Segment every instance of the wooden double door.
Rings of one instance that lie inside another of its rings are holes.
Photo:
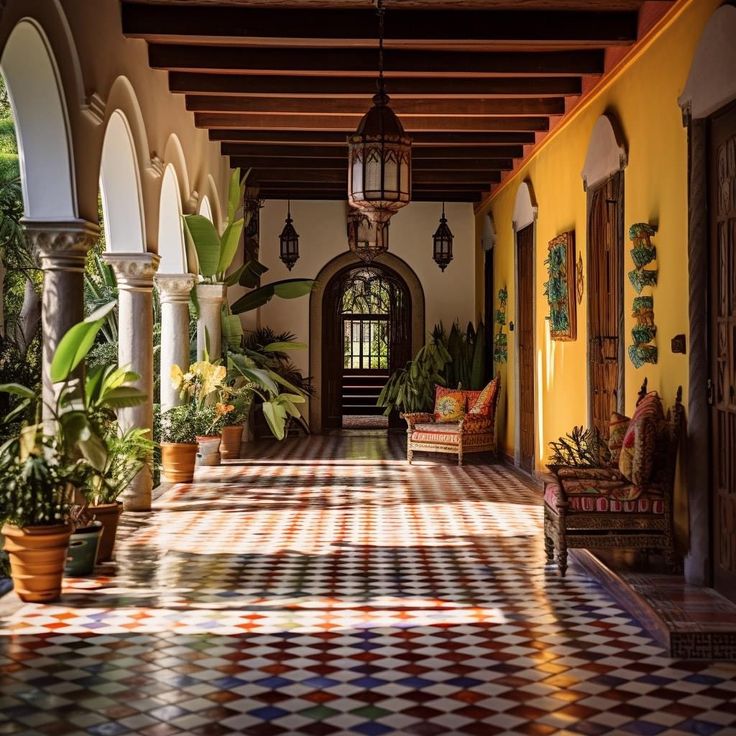
[[[714,588],[736,601],[736,102],[713,116],[709,122],[710,271],[709,298],[709,319],[710,375],[708,392],[711,418],[711,502],[713,577]]]

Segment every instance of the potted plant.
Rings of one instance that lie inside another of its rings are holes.
[[[196,457],[198,447],[194,427],[192,423],[192,407],[189,403],[169,409],[161,414],[160,423],[160,438],[162,473],[169,482],[189,482],[193,480]]]
[[[240,457],[241,445],[246,422],[249,416],[253,400],[253,391],[248,383],[239,386],[235,385],[231,387],[229,400],[234,409],[226,415],[225,422],[221,432],[220,452],[222,459],[236,459]]]
[[[0,449],[0,517],[4,522],[1,532],[5,540],[5,550],[8,554],[14,587],[21,600],[29,602],[46,602],[55,600],[60,596],[63,571],[72,527],[69,518],[78,472],[77,463],[68,461],[61,452],[54,437],[43,433],[42,424],[24,427],[19,436],[7,441]]]
[[[86,510],[86,505],[74,505],[69,516],[73,530],[69,540],[68,549],[63,574],[68,577],[82,577],[92,574],[96,563],[103,529],[101,522],[90,517]]]

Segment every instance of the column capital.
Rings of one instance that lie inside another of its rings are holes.
[[[157,254],[136,252],[128,253],[108,252],[103,255],[103,260],[112,267],[118,284],[121,288],[136,289],[151,289],[153,285],[153,280],[161,258]]]
[[[197,297],[200,302],[204,302],[221,303],[225,300],[227,292],[227,287],[222,283],[217,283],[213,284],[209,283],[201,283],[197,285]]]
[[[162,303],[188,303],[190,293],[196,282],[196,277],[192,274],[157,274],[154,279]]]
[[[35,220],[23,218],[21,222],[34,248],[38,252],[43,270],[84,271],[85,261],[88,250],[99,237],[100,232],[97,224],[84,220],[53,221],[49,220]]]

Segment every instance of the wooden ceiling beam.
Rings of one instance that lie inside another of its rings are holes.
[[[346,135],[355,130],[362,116],[358,115],[298,115],[271,113],[195,113],[195,126],[202,128],[278,129],[285,130],[294,128],[301,131],[309,129],[327,131],[334,130],[343,131]],[[402,116],[402,122],[407,132],[412,135],[414,131],[474,131],[478,132],[495,131],[517,131],[522,132],[545,131],[549,130],[549,119],[545,117],[470,117],[417,116]]]
[[[271,200],[275,199],[282,200],[290,199],[295,200],[319,200],[348,201],[344,190],[337,189],[333,190],[297,189],[281,190],[283,189],[262,188],[258,195],[263,199]],[[461,191],[439,193],[430,191],[426,192],[412,192],[412,201],[418,202],[422,201],[445,202],[465,202],[474,203],[480,201],[485,191],[475,190]]]
[[[253,172],[248,181],[249,185],[263,185],[267,182],[280,182],[286,184],[295,182],[344,185],[347,189],[347,169],[337,170],[304,171],[291,169],[293,170],[260,170]],[[496,171],[481,172],[469,171],[432,171],[414,170],[413,175],[413,184],[420,187],[424,184],[436,184],[447,185],[451,184],[476,185],[482,185],[487,182],[500,180],[500,172]]]
[[[302,98],[372,96],[376,89],[375,80],[367,77],[299,77],[276,75],[260,75],[192,73],[169,71],[170,91],[191,94],[248,96],[255,97],[279,97],[287,95],[294,98]],[[489,77],[465,78],[391,77],[388,83],[392,99],[428,98],[451,99],[459,97],[491,98],[495,96],[534,97],[576,96],[582,94],[582,79],[578,76],[560,77]]]
[[[186,96],[186,109],[193,112],[220,113],[266,113],[308,115],[363,115],[371,106],[371,99],[355,98],[308,98],[276,97],[249,98],[230,96],[204,95]],[[480,116],[499,116],[562,115],[565,111],[564,97],[550,98],[513,98],[479,99],[472,98],[392,100],[392,108],[401,117],[413,115],[439,115],[455,117]]]
[[[346,131],[271,130],[246,130],[234,128],[210,128],[209,133],[210,140],[223,142],[236,143],[300,146],[307,145],[329,145],[340,149],[347,145]],[[533,144],[535,140],[535,133],[522,131],[460,132],[439,131],[429,132],[414,131],[411,135],[413,148],[442,146],[453,147],[463,147],[467,146],[490,147],[502,144],[520,145]]]
[[[345,76],[364,75],[373,79],[377,72],[376,50],[348,49],[243,48],[228,46],[177,45],[150,43],[149,48],[149,64],[152,68],[190,72],[207,71],[257,74],[282,72],[294,75],[307,75]],[[388,49],[385,54],[385,67],[388,77],[392,74],[456,75],[464,78],[481,75],[522,76],[561,76],[604,73],[604,50],[566,51],[505,51],[491,52],[413,51]],[[387,78],[387,90],[391,91],[390,78]]]
[[[330,45],[344,44],[374,46],[378,26],[375,9],[344,9],[333,7],[325,9],[194,6],[175,7],[124,1],[122,5],[122,28],[126,36],[161,42],[190,42],[195,38],[232,43],[261,42]],[[427,9],[420,11],[392,8],[385,32],[386,42],[423,42],[462,41],[469,43],[507,42],[569,44],[598,42],[606,45],[632,43],[637,37],[637,13],[600,10],[592,14],[565,10],[458,10],[451,12]]]
[[[347,146],[309,145],[287,145],[248,143],[235,143],[225,142],[221,144],[221,154],[257,161],[266,158],[273,158],[290,160],[311,159],[335,159],[345,162],[347,158]],[[485,160],[503,158],[517,158],[523,156],[523,146],[519,145],[502,145],[476,146],[470,145],[466,147],[454,146],[413,146],[412,155],[414,161],[457,159]]]
[[[239,167],[244,170],[251,169],[257,177],[259,171],[274,171],[285,170],[289,171],[330,170],[347,171],[347,156],[340,158],[279,158],[237,157],[233,156],[230,160],[232,168]],[[509,158],[475,159],[413,159],[414,171],[495,171],[508,170],[513,167],[513,160]]]

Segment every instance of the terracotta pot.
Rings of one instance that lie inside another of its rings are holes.
[[[221,439],[220,435],[215,435],[211,436],[197,436],[198,448],[196,459],[196,465],[209,466],[214,466],[219,465],[221,460],[220,449]]]
[[[93,514],[95,519],[101,522],[103,529],[99,545],[97,558],[98,562],[104,562],[112,559],[118,524],[120,516],[123,510],[123,504],[120,502],[88,506],[88,511]]]
[[[28,602],[49,602],[60,598],[63,572],[71,530],[71,526],[65,525],[17,527],[6,523],[1,530],[5,540],[5,549],[9,557],[14,588],[21,600]]]
[[[197,444],[171,443],[161,443],[162,457],[162,471],[167,481],[172,482],[190,482],[193,480],[196,457],[198,448]]]
[[[220,448],[220,452],[222,459],[235,459],[240,458],[241,446],[244,430],[244,426],[241,424],[233,426],[227,426],[223,428]]]

